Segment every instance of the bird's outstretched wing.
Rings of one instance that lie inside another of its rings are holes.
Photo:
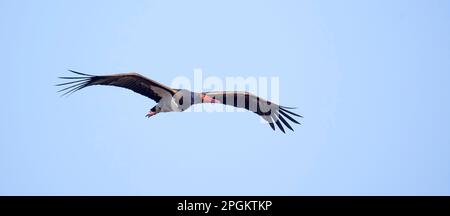
[[[291,111],[292,107],[284,107],[266,100],[247,92],[225,91],[215,91],[211,92],[202,93],[210,97],[219,100],[223,104],[246,109],[253,112],[257,114],[267,121],[273,130],[275,130],[275,123],[283,133],[284,131],[283,124],[291,130],[293,131],[293,129],[285,118],[297,124],[301,124],[291,116],[301,117],[302,118],[304,117]]]
[[[169,87],[157,82],[147,78],[137,73],[128,73],[98,76],[91,75],[69,70],[71,72],[81,76],[69,77],[58,77],[62,79],[74,80],[66,83],[57,84],[57,86],[62,86],[69,85],[63,89],[62,89],[57,92],[64,92],[63,96],[64,95],[70,94],[83,88],[94,85],[104,85],[115,86],[124,88],[129,89],[135,92],[145,96],[157,102],[163,97],[168,94],[173,95],[177,92]]]

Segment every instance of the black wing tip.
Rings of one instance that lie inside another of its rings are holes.
[[[278,114],[279,121],[280,119],[282,123],[292,131],[294,131],[294,130],[290,125],[283,117],[282,115]]]
[[[55,84],[55,86],[62,86],[71,84],[73,84],[69,86],[64,88],[57,91],[58,93],[63,92],[63,94],[61,94],[61,98],[63,96],[67,96],[89,85],[89,83],[94,75],[87,74],[72,70],[67,70],[81,76],[77,77],[59,77],[57,78],[64,79],[75,79],[75,81],[72,81],[63,83]]]
[[[292,122],[296,124],[301,124],[301,123],[297,121],[297,120],[290,116],[284,111],[280,109],[279,112],[280,115],[285,117],[287,118]]]
[[[280,106],[281,108],[290,109],[297,109],[297,107],[290,107],[284,106]]]
[[[275,127],[273,122],[269,122],[270,127],[274,130],[272,131],[275,131]]]
[[[286,133],[284,128],[283,127],[283,126],[280,121],[280,120],[277,119],[275,122],[279,129],[284,133]]]
[[[293,107],[291,107],[279,106],[278,113],[274,113],[276,114],[276,118],[275,116],[272,116],[272,125],[270,126],[274,125],[273,122],[276,123],[276,124],[281,131],[286,134],[286,131],[283,126],[287,127],[289,129],[294,132],[294,130],[293,128],[285,118],[296,124],[303,125],[295,119],[292,117],[294,116],[298,117],[303,118],[303,116],[293,112],[287,109],[297,109]]]
[[[280,106],[279,109],[286,112],[290,114],[298,117],[303,118],[303,116],[293,112],[287,109],[289,109],[292,107],[287,108],[283,106]]]
[[[60,92],[65,92],[60,96],[67,96],[87,86],[88,84],[88,82],[80,82],[82,83],[77,83],[68,87],[65,88],[58,91],[57,90],[58,94]]]
[[[303,117],[301,116],[288,110],[284,109],[285,108],[281,106],[278,110],[278,112],[272,113],[271,118],[266,120],[272,129],[272,130],[276,131],[277,126],[284,134],[286,134],[286,130],[285,130],[284,126],[288,128],[290,130],[294,132],[296,131],[294,129],[285,118],[296,124],[303,125],[291,116],[289,114],[300,117]]]
[[[68,71],[79,75],[93,77],[94,75],[87,74],[77,71],[69,69],[68,70]]]

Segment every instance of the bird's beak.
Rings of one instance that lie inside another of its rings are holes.
[[[204,95],[203,100],[203,102],[208,103],[222,103],[218,100],[213,98],[206,95]]]

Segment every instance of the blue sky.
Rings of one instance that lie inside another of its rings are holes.
[[[450,2],[445,0],[417,1],[409,0],[383,1],[236,1],[61,1],[1,0],[0,5],[0,52],[2,75],[0,117],[0,195],[450,195],[450,118],[449,114],[450,70]],[[148,119],[143,116],[155,104],[146,98],[123,89],[108,87],[90,87],[67,97],[60,97],[54,84],[71,69],[93,74],[105,74],[135,71],[169,85],[175,76],[192,77],[195,68],[202,68],[204,76],[280,77],[280,103],[298,107],[297,112],[305,116],[301,125],[295,125],[295,133],[274,132],[252,113],[166,113]]]

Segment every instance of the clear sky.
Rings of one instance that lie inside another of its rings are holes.
[[[64,1],[0,0],[0,60],[2,80],[0,87],[0,195],[450,195],[450,0],[304,1],[242,1],[238,0],[216,1],[109,1]],[[150,119],[143,117],[154,102],[124,89],[109,87],[90,87],[67,97],[60,97],[54,84],[60,82],[56,77],[68,75],[67,68],[93,74],[105,74],[135,71],[169,85],[176,76],[192,77],[195,68],[202,68],[204,76],[278,77],[280,84],[280,103],[298,107],[297,112],[305,116],[291,133],[274,132],[253,113],[172,113],[160,114]]]

